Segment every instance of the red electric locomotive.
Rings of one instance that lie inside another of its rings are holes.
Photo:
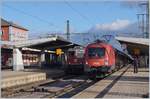
[[[105,75],[107,73],[112,72],[115,68],[119,68],[116,66],[120,66],[122,64],[123,60],[119,60],[122,59],[117,57],[121,57],[120,56],[114,48],[109,44],[102,41],[96,41],[96,42],[89,44],[85,49],[85,57],[84,55],[85,60],[84,71],[89,74],[91,75],[89,76],[99,77],[99,75]],[[119,63],[121,64],[118,64]]]
[[[73,73],[74,74],[83,73],[84,69],[84,48],[82,47],[77,46],[73,48],[71,48],[69,49],[67,55],[67,62],[65,70],[66,73]]]

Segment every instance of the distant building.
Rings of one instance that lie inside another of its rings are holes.
[[[2,33],[1,40],[6,41],[19,41],[28,40],[28,30],[27,29],[12,22],[7,21],[1,18],[1,28],[2,32],[1,30]]]
[[[1,40],[4,41],[9,41],[13,43],[14,42],[22,41],[27,40],[28,40],[28,30],[25,28],[12,22],[7,21],[1,18],[1,32],[0,30],[1,34]],[[1,57],[2,63],[2,67],[8,66],[12,66],[12,50],[9,46],[5,45],[3,45],[2,47],[1,54],[2,52]]]

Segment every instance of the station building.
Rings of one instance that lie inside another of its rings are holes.
[[[18,61],[19,61],[24,64],[20,64],[19,62],[19,65],[24,65],[22,66],[26,68],[35,67],[41,67],[41,65],[46,67],[47,66],[60,66],[64,64],[65,64],[66,57],[65,54],[68,48],[76,46],[80,46],[77,44],[75,44],[61,37],[57,36],[53,36],[46,38],[42,38],[29,40],[28,37],[28,30],[25,28],[19,25],[12,22],[7,21],[3,19],[1,19],[1,30],[2,34],[1,38],[2,42],[2,51],[1,49],[2,57],[2,69],[9,68],[13,68],[13,66],[17,64]],[[62,50],[62,54],[61,55],[57,55],[56,52],[57,49],[61,49]],[[17,58],[16,53],[20,53],[20,57],[18,60]]]
[[[1,26],[2,38],[1,36],[2,44],[2,49],[1,51],[2,55],[1,61],[2,59],[2,68],[6,68],[11,67],[9,68],[14,68],[14,66],[18,66],[23,67],[22,70],[25,67],[29,68],[32,67],[38,67],[45,66],[43,67],[50,66],[54,66],[54,67],[58,66],[62,66],[65,64],[66,60],[66,55],[68,48],[70,48],[76,46],[80,46],[80,45],[73,43],[61,37],[57,36],[53,36],[45,38],[42,38],[30,40],[28,38],[28,31],[27,29],[12,22],[7,21],[3,19],[1,19]],[[150,39],[136,38],[131,38],[119,37],[114,38],[119,41],[122,45],[126,45],[127,49],[129,52],[129,54],[134,55],[135,49],[138,54],[139,54],[142,61],[140,61],[141,65],[140,66],[144,65],[142,66],[148,67],[149,63],[149,44],[148,40]],[[62,50],[62,54],[61,55],[57,55],[57,49]],[[15,53],[19,53],[19,57],[15,55],[17,54]],[[136,50],[138,49],[139,51]]]
[[[12,22],[7,21],[1,18],[1,40],[3,41],[14,42],[18,42],[28,40],[28,30],[25,28]],[[6,45],[2,45],[2,51],[1,49],[2,53],[1,57],[2,63],[2,67],[11,66],[12,64],[12,48],[10,46]]]

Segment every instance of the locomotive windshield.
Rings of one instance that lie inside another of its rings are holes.
[[[79,58],[83,58],[84,56],[84,50],[76,50],[76,57]]]
[[[75,51],[69,51],[69,56],[73,57],[74,55],[75,57]]]
[[[96,57],[100,58],[104,56],[105,54],[105,48],[89,48],[88,51],[88,55],[91,59],[91,57]]]
[[[69,56],[72,57],[82,58],[84,55],[83,51],[79,50],[75,50],[77,51],[69,51]]]
[[[68,50],[68,54],[70,57],[83,58],[84,56],[84,49],[80,47],[76,47],[78,48],[71,48]]]

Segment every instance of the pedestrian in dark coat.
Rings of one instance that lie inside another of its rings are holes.
[[[135,56],[134,61],[134,73],[137,73],[138,71],[138,58],[139,57]]]

